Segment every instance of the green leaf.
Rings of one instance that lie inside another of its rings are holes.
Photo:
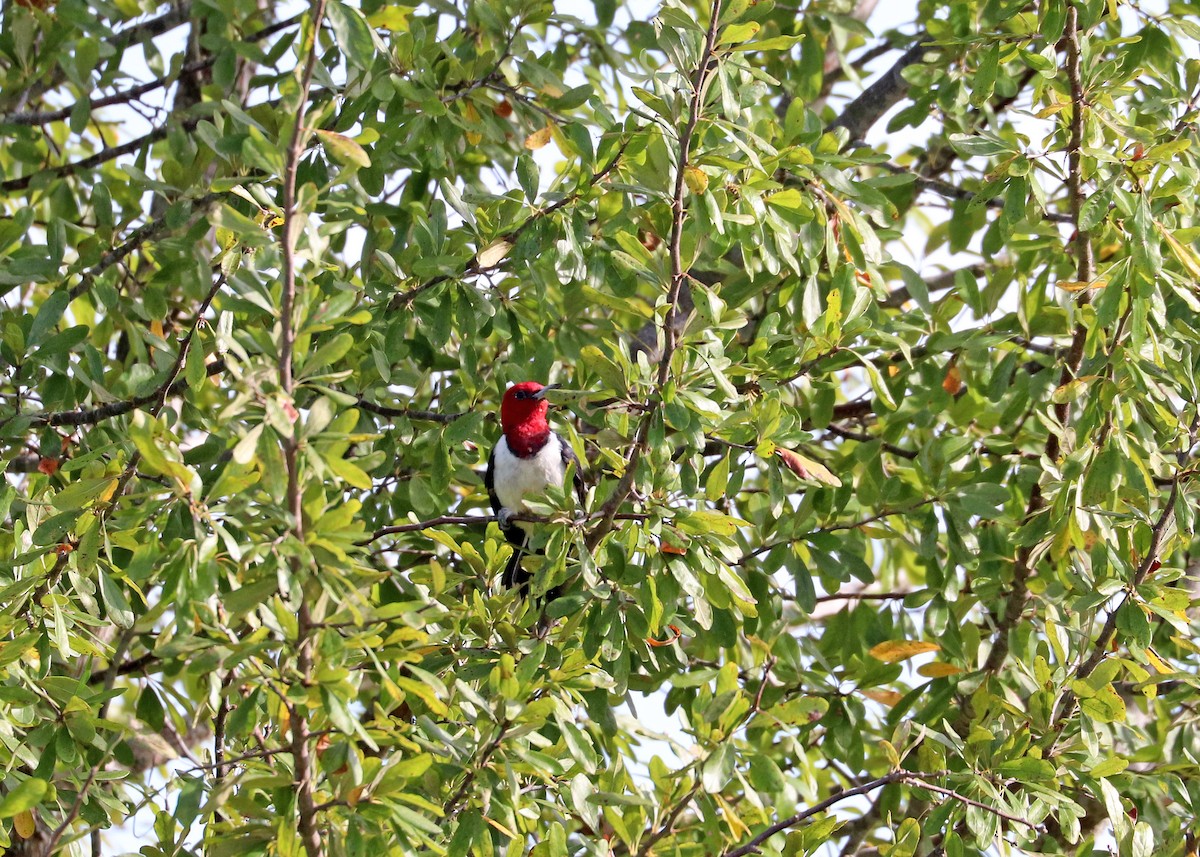
[[[372,165],[369,155],[358,142],[344,135],[329,131],[318,129],[316,133],[326,151],[334,161],[344,166],[363,168],[368,168]]]
[[[32,348],[41,344],[51,332],[55,330],[65,311],[70,301],[69,290],[61,289],[51,293],[39,306],[28,335],[26,339],[27,347]]]
[[[734,46],[731,51],[788,51],[805,39],[804,34],[787,36],[777,36]]]
[[[34,777],[29,777],[22,781],[8,792],[0,801],[0,819],[11,818],[19,813],[36,807],[46,795],[49,789],[49,785],[45,780]]]
[[[694,511],[686,510],[678,510],[673,521],[674,525],[682,532],[692,535],[700,535],[708,533],[713,533],[725,536],[733,536],[740,527],[748,526],[749,522],[727,515],[718,512],[705,510]]]
[[[1110,683],[1097,691],[1093,691],[1080,681],[1073,681],[1072,687],[1079,696],[1081,709],[1085,715],[1102,723],[1124,722],[1126,718],[1126,708],[1124,702]],[[1085,685],[1082,693],[1079,685]]]
[[[750,21],[730,25],[723,29],[719,38],[719,45],[729,45],[749,41],[761,28],[761,23]]]
[[[701,769],[701,781],[705,791],[711,794],[720,793],[732,775],[735,757],[729,745],[724,743],[716,748],[705,760]]]
[[[1026,757],[1018,759],[1006,761],[997,766],[997,771],[1001,776],[1029,782],[1046,781],[1053,780],[1056,775],[1055,767],[1047,761],[1030,757]]]

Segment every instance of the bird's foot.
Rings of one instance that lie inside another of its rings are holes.
[[[501,529],[507,530],[514,526],[512,519],[517,513],[515,510],[503,507],[497,513],[497,522]]]

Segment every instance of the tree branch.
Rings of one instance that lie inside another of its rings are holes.
[[[356,404],[360,409],[379,416],[390,418],[404,418],[427,421],[443,424],[450,424],[470,412],[466,411],[445,414],[432,411],[409,408],[398,408],[380,405],[366,400],[360,395]]]
[[[852,788],[841,791],[815,804],[808,809],[781,820],[769,826],[744,845],[725,851],[723,857],[743,857],[750,854],[757,853],[761,844],[776,834],[799,825],[823,811],[847,799],[872,792],[887,785],[935,777],[936,773],[917,773],[906,771],[894,771],[876,779]]]
[[[138,99],[152,91],[169,86],[183,78],[214,66],[218,56],[210,56],[182,66],[176,74],[164,75],[154,79],[91,101],[88,106],[90,110],[126,103]],[[56,110],[0,115],[0,124],[27,126],[43,125],[68,119],[74,110],[74,104]],[[245,43],[254,43],[265,39],[299,22],[301,15],[296,15],[263,28],[243,38]],[[172,26],[185,22],[186,17]]]
[[[511,725],[510,721],[506,719],[498,723],[498,730],[495,736],[483,750],[474,765],[467,770],[466,777],[445,805],[443,816],[448,818],[453,816],[457,811],[467,792],[479,772],[487,763],[491,756],[501,745]]]
[[[47,412],[31,415],[30,424],[35,427],[46,426],[77,426],[90,425],[121,416],[157,400],[163,390],[162,386],[150,393],[130,399],[110,403],[95,408],[56,412]],[[188,382],[170,377],[166,392],[167,397],[181,394],[186,388]],[[227,367],[224,358],[214,361],[206,366],[206,375],[210,377],[223,371]]]
[[[471,526],[483,526],[499,520],[495,514],[457,516],[445,515],[414,523],[387,526],[376,530],[370,538],[355,543],[359,546],[364,546],[386,536],[411,532],[417,532],[436,527],[452,525]],[[507,520],[519,522],[566,525],[574,527],[581,527],[594,520],[598,520],[601,513],[597,512],[576,520],[565,520],[561,517],[538,515],[527,513],[514,514]],[[614,515],[614,520],[644,521],[652,517],[647,513],[639,513],[631,512]]]
[[[71,288],[70,295],[72,300],[89,291],[98,276],[114,265],[120,262],[147,242],[170,230],[165,216],[146,223],[134,230],[122,244],[105,252],[101,257],[100,261],[84,272],[79,283]],[[219,193],[209,193],[192,201],[193,215],[198,211],[206,212],[209,207],[224,195]],[[189,220],[189,226],[195,221]]]
[[[883,162],[878,165],[882,168],[897,175],[912,175],[914,184],[922,191],[930,191],[948,199],[971,201],[978,199],[979,194],[938,178],[924,176],[913,173],[911,169],[891,162]],[[1074,214],[1049,211],[1044,211],[1042,216],[1045,220],[1057,223],[1073,224],[1077,221]],[[989,198],[980,203],[985,207],[995,209],[1003,209],[1006,204],[1005,200],[998,198]]]
[[[300,81],[300,98],[286,156],[283,187],[282,289],[280,319],[279,381],[284,394],[290,399],[294,395],[293,358],[295,339],[296,243],[305,215],[297,211],[297,172],[305,141],[304,119],[317,57],[317,39],[325,14],[326,0],[312,0],[309,11],[310,23],[306,57]],[[322,857],[324,850],[321,835],[316,823],[315,782],[316,771],[309,742],[308,712],[298,703],[288,702],[296,795],[296,816],[299,838],[308,857]],[[283,441],[287,481],[286,495],[293,535],[300,545],[304,544],[303,506],[299,467],[299,438],[294,434]],[[296,658],[301,685],[309,686],[313,675],[313,619],[302,586],[297,615]],[[295,554],[289,559],[293,574],[300,578],[302,572],[299,555]]]
[[[916,37],[917,41],[886,71],[859,95],[843,108],[842,113],[826,127],[826,133],[833,132],[840,128],[847,129],[851,143],[860,140],[881,117],[901,100],[908,91],[909,85],[902,73],[906,68],[919,62],[928,48],[924,41],[928,34],[921,32]]]
[[[1075,245],[1077,268],[1077,279],[1081,282],[1091,282],[1095,276],[1090,234],[1077,228],[1084,199],[1081,170],[1084,100],[1080,72],[1080,53],[1077,10],[1073,2],[1067,8],[1064,37],[1066,48],[1066,70],[1071,92],[1072,108],[1068,149],[1068,185],[1071,221],[1076,225]],[[1019,548],[1013,573],[1013,584],[1001,612],[993,611],[992,616],[996,629],[994,642],[983,668],[985,673],[994,674],[1002,667],[1010,651],[1012,632],[1020,621],[1029,598],[1028,579],[1032,571],[1033,544]],[[1088,328],[1081,322],[1077,322],[1071,344],[1064,360],[1059,382],[1060,388],[1076,376],[1082,361]],[[1070,417],[1070,403],[1064,402],[1053,407],[1058,429],[1049,430],[1044,450],[1044,457],[1053,462],[1060,456],[1062,439],[1059,432],[1064,431]],[[1023,521],[1027,522],[1046,507],[1039,480],[1032,487]],[[1078,303],[1083,304],[1088,301],[1087,291],[1081,293]]]
[[[657,381],[657,395],[660,400],[667,382],[680,331],[671,320],[688,275],[688,268],[683,264],[681,242],[687,208],[685,202],[686,186],[685,177],[694,135],[700,118],[708,85],[716,68],[715,52],[722,0],[713,0],[703,45],[693,80],[688,119],[680,135],[672,200],[672,225],[668,248],[671,265],[671,281],[662,322],[663,348],[658,364]],[[603,506],[599,523],[586,539],[587,548],[593,549],[612,528],[617,511],[632,489],[641,455],[645,449],[652,424],[658,414],[652,403],[647,402],[648,407],[642,417],[621,479]]]
[[[168,119],[163,125],[153,129],[145,135],[120,145],[108,147],[84,159],[55,166],[47,166],[26,175],[0,182],[0,192],[6,193],[27,190],[35,178],[46,176],[53,178],[70,177],[82,171],[89,170],[109,161],[138,151],[145,147],[166,138],[170,130],[172,120]],[[194,117],[182,121],[179,126],[185,131],[193,131],[200,120]]]
[[[941,787],[925,781],[915,774],[907,780],[910,785],[940,794],[953,799],[961,803],[981,809],[1009,822],[1025,826],[1036,831],[1042,829],[1039,825],[992,806],[973,799],[951,789]]]

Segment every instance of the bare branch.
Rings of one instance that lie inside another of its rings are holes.
[[[917,40],[893,65],[844,108],[841,114],[826,127],[826,132],[833,132],[840,128],[848,130],[850,143],[860,140],[881,117],[904,97],[910,85],[902,74],[905,69],[919,62],[929,48],[924,42],[927,35],[923,32],[917,35]]]

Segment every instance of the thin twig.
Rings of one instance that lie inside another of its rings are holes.
[[[80,160],[54,166],[47,166],[26,175],[0,182],[0,192],[6,193],[27,190],[35,178],[42,176],[57,178],[70,177],[82,171],[89,170],[107,162],[138,151],[167,137],[172,127],[172,120],[168,119],[165,124],[151,130],[144,135],[117,146],[109,146],[90,156]],[[194,130],[199,121],[195,116],[178,123],[181,129],[189,132]]]
[[[451,423],[466,415],[468,411],[445,413],[409,408],[398,408],[380,405],[366,400],[360,395],[357,402],[357,407],[370,413],[389,418],[403,418],[447,424]]]
[[[489,523],[499,521],[495,514],[457,516],[447,515],[409,524],[385,526],[375,531],[370,538],[357,542],[357,546],[365,546],[383,537],[410,532],[416,532],[437,527],[453,525],[472,526],[485,526]],[[578,519],[570,520],[555,516],[536,515],[531,513],[513,514],[508,520],[515,522],[561,524],[574,527],[581,527],[599,518],[599,512]],[[614,520],[645,521],[652,516],[647,513],[621,513],[615,516]]]
[[[851,600],[902,600],[909,595],[911,591],[881,592],[871,592],[860,591],[856,592],[834,593],[815,597],[815,603]]]
[[[888,785],[919,779],[928,779],[937,774],[916,773],[908,771],[893,771],[888,774],[855,787],[841,791],[815,804],[807,809],[772,824],[745,844],[724,852],[723,857],[743,857],[753,853],[757,853],[761,844],[776,834],[799,825],[821,812],[843,801],[856,796],[869,793]]]
[[[907,780],[910,785],[928,790],[954,799],[964,804],[981,809],[1007,821],[1025,826],[1036,831],[1041,829],[1039,825],[995,807],[973,799],[953,790],[929,783],[917,776],[913,776]]]
[[[855,529],[889,517],[908,514],[918,509],[936,502],[938,498],[927,498],[913,505],[895,509],[887,509],[854,521],[832,523],[788,538],[764,544],[743,555],[734,565],[738,566],[743,565],[751,559],[779,547],[828,533]]]
[[[94,408],[55,412],[46,412],[30,415],[30,424],[34,426],[76,426],[91,425],[121,416],[157,400],[160,394],[160,389],[150,393],[127,400],[118,401]],[[227,368],[223,357],[206,365],[206,375],[210,377],[223,371]],[[180,394],[186,387],[187,381],[171,379],[171,383],[166,388],[168,397]]]
[[[475,764],[469,769],[463,781],[445,805],[443,816],[449,818],[459,809],[461,803],[479,771],[485,767],[491,756],[501,745],[511,725],[510,721],[506,719],[498,723],[498,731],[491,741],[484,748]]]
[[[647,857],[655,844],[673,831],[675,822],[683,811],[692,801],[702,786],[698,781],[688,789],[680,800],[674,804],[661,823],[656,829],[648,834],[642,841],[637,853],[637,857]]]

